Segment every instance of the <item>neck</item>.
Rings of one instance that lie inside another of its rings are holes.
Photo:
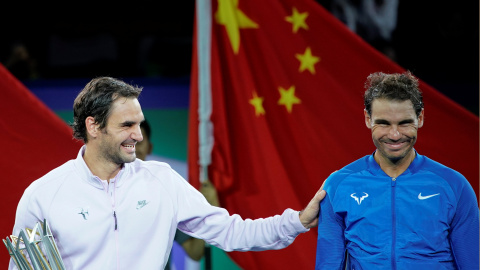
[[[397,177],[407,170],[407,169],[413,161],[415,157],[415,151],[412,149],[406,156],[396,162],[393,162],[389,159],[381,155],[379,151],[376,151],[374,155],[375,160],[379,165],[384,172],[389,176],[395,178]]]
[[[89,168],[93,175],[97,176],[101,179],[109,182],[109,180],[115,177],[121,169],[122,165],[120,164],[115,164],[106,160],[99,155],[95,153],[94,149],[89,149],[91,148],[86,147],[83,158],[88,168]]]

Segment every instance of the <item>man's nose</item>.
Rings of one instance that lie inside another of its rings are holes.
[[[388,133],[390,139],[396,140],[401,138],[401,135],[396,126],[392,126],[389,131],[389,135]]]
[[[143,141],[143,136],[141,130],[141,129],[139,126],[135,128],[134,133],[133,131],[131,138],[139,142]]]

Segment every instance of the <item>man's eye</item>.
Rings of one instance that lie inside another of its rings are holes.
[[[412,122],[410,121],[406,122],[403,122],[399,123],[399,126],[406,127],[410,126],[415,123]]]

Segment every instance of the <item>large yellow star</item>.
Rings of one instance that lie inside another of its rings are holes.
[[[262,97],[258,97],[256,92],[253,92],[253,98],[249,100],[249,103],[255,108],[255,112],[256,116],[263,115],[265,115],[265,111],[263,107],[263,102],[264,98]]]
[[[244,28],[258,28],[258,25],[244,14],[241,10],[238,9],[238,0],[218,0],[218,9],[215,15],[216,22],[221,25],[225,26],[232,48],[235,54],[239,54],[238,53],[240,42],[240,33],[239,29]]]
[[[319,57],[312,55],[310,47],[307,47],[303,55],[301,54],[297,54],[295,55],[296,57],[300,62],[299,72],[302,72],[307,69],[313,74],[315,74],[315,69],[314,65],[318,62],[320,61],[320,57]]]
[[[297,33],[297,31],[301,28],[308,30],[308,26],[305,21],[308,16],[308,12],[299,13],[297,9],[294,6],[293,8],[292,15],[290,16],[285,17],[285,20],[288,22],[292,23],[292,29],[293,33]]]
[[[285,105],[286,109],[290,114],[292,110],[292,106],[295,104],[300,104],[301,100],[295,96],[295,86],[291,86],[289,89],[285,90],[284,88],[280,87],[278,89],[280,93],[281,97],[278,101],[279,106],[280,105]]]

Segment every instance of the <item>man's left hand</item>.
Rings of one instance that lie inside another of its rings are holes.
[[[300,211],[299,216],[301,222],[304,227],[308,229],[318,226],[318,217],[320,209],[320,202],[324,199],[326,195],[326,191],[323,190],[323,184],[304,210]]]

